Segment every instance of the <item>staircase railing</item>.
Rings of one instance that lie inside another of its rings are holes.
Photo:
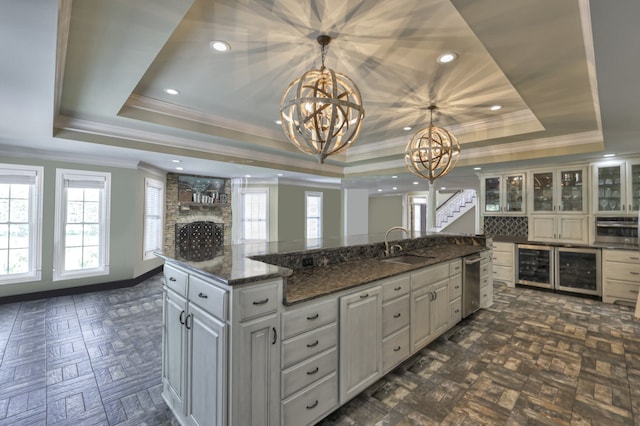
[[[441,230],[456,220],[456,219],[476,205],[476,191],[467,189],[458,191],[455,193],[441,205],[436,210],[436,229]]]

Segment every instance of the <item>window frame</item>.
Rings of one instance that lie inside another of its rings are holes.
[[[252,242],[269,242],[269,206],[270,198],[269,188],[251,188],[241,189],[238,194],[239,194],[240,225],[239,236],[239,242],[243,243]],[[265,209],[265,239],[247,239],[245,232],[245,222],[247,222],[245,215],[245,194],[265,194],[266,198]]]
[[[111,173],[68,169],[56,169],[55,213],[54,238],[53,281],[109,275],[110,226],[111,180]],[[74,181],[97,181],[104,178],[104,185],[101,195],[99,210],[99,234],[100,238],[99,253],[99,267],[66,271],[65,266],[65,247],[64,229],[66,224],[67,198],[65,187],[65,180]]]
[[[162,250],[164,238],[164,204],[166,187],[164,182],[150,177],[144,177],[144,195],[143,220],[142,258],[145,260],[158,259],[153,252],[157,250]],[[150,186],[159,190],[158,202],[159,212],[159,222],[155,231],[159,233],[158,242],[159,246],[149,250],[146,246],[148,229],[147,222],[149,215],[148,210],[149,200],[147,191]]]
[[[29,270],[23,273],[0,275],[0,285],[11,284],[41,280],[42,258],[42,239],[43,205],[43,185],[44,167],[37,166],[0,163],[0,175],[10,176],[11,175],[30,176],[33,172],[35,180],[29,194]]]
[[[322,239],[323,225],[323,193],[314,191],[305,191],[305,240],[318,240]],[[319,198],[318,216],[309,217],[308,206],[308,202],[311,197],[315,197]],[[318,219],[318,237],[309,237],[309,219]]]

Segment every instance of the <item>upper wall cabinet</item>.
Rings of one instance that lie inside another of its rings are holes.
[[[529,206],[530,214],[547,214],[551,213],[582,214],[587,213],[587,168],[579,165],[553,169],[535,170],[530,172],[528,184]]]
[[[594,200],[593,209],[595,213],[602,214],[622,214],[637,213],[640,206],[640,159],[625,161],[611,161],[594,164],[592,172],[593,178],[593,186]]]
[[[507,173],[500,175],[491,175],[483,176],[481,181],[482,205],[482,210],[485,215],[500,214],[504,214],[517,215],[526,213],[525,178],[525,173]]]

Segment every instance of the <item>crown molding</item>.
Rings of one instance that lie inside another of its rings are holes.
[[[138,169],[138,160],[131,160],[131,161],[100,156],[92,156],[85,153],[81,154],[76,154],[67,152],[58,154],[53,151],[38,149],[25,149],[20,147],[13,149],[0,149],[0,155],[4,157],[25,158],[49,161],[54,161],[74,163],[96,166],[111,167],[129,169]]]

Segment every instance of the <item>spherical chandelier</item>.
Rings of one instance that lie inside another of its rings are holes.
[[[433,110],[437,108],[433,105],[428,107],[430,111],[430,122],[429,127],[420,130],[414,134],[408,143],[405,149],[405,163],[408,169],[415,175],[428,179],[431,184],[438,178],[444,176],[452,170],[460,159],[460,146],[455,136],[445,129],[437,127],[433,125]]]
[[[340,152],[348,148],[358,137],[364,115],[364,110],[359,89],[349,77],[325,67],[325,49],[331,40],[329,35],[320,35],[317,40],[321,47],[322,68],[308,71],[291,83],[285,91],[280,104],[280,111],[282,127],[287,138],[300,150],[317,157],[321,164],[326,157]]]

